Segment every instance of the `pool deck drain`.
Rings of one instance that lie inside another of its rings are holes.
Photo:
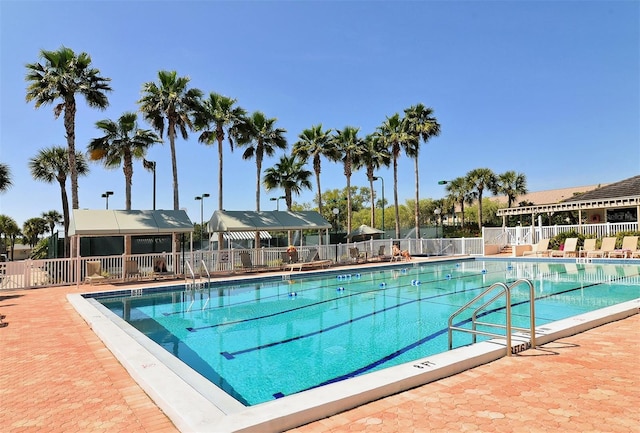
[[[640,421],[640,314],[549,343],[537,349],[525,351],[514,357],[504,358],[420,387],[378,400],[292,430],[299,433],[362,431],[546,431],[559,430],[567,432],[600,431],[635,432]],[[0,314],[6,315],[7,327],[0,329],[0,431],[82,431],[175,432],[176,428],[133,379],[67,301],[66,294],[102,291],[105,287],[64,287],[0,292]],[[208,431],[216,432],[213,424]]]

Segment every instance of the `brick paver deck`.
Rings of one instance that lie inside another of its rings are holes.
[[[370,432],[450,432],[454,431],[495,432],[517,431],[522,432],[640,432],[640,314],[636,316],[554,342],[512,358],[505,358],[440,381],[389,397],[293,430],[298,433],[365,431]],[[8,326],[0,329],[0,432],[176,432],[174,425],[140,388],[66,300],[66,293],[91,291],[88,286],[0,292],[0,314],[6,315]]]

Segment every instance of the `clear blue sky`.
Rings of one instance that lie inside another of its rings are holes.
[[[420,198],[442,198],[446,191],[436,182],[465,175],[470,169],[488,167],[498,174],[511,169],[526,174],[530,191],[614,182],[640,173],[640,1],[387,1],[383,2],[255,1],[216,2],[212,1],[0,1],[1,44],[0,160],[11,168],[15,185],[0,197],[0,211],[21,223],[50,209],[61,210],[58,185],[33,181],[26,164],[43,147],[66,144],[62,118],[55,120],[51,106],[36,109],[25,101],[25,64],[37,61],[40,49],[54,50],[63,45],[89,54],[102,75],[112,79],[107,111],[92,110],[80,102],[76,120],[76,147],[81,150],[99,134],[94,125],[98,119],[116,119],[125,111],[136,110],[143,82],[155,81],[161,68],[189,76],[193,87],[234,97],[249,113],[258,110],[278,119],[278,126],[286,129],[290,146],[302,130],[320,122],[327,128],[360,127],[362,136],[372,132],[389,116],[419,102],[434,109],[443,133],[420,149]],[[200,222],[200,205],[193,197],[208,192],[212,196],[204,202],[205,220],[217,207],[217,149],[199,144],[194,132],[187,141],[177,140],[180,202],[194,222]],[[239,150],[231,153],[227,146],[224,158],[224,207],[229,210],[255,209],[255,160],[243,161]],[[101,193],[111,189],[110,208],[124,209],[124,177],[121,169],[107,170],[92,162],[90,176],[80,178],[80,208],[104,209]],[[172,184],[169,143],[151,148],[147,158],[158,162],[158,208],[172,209]],[[132,208],[151,209],[152,176],[138,163],[134,166]],[[404,155],[399,162],[399,202],[414,198],[414,163]],[[342,165],[323,161],[322,190],[345,187]],[[382,170],[387,200],[392,200],[392,170]],[[281,191],[262,192],[262,210],[275,208],[269,197],[281,196]],[[363,170],[352,177],[352,185],[368,186]],[[312,203],[315,189],[295,198],[298,203]],[[273,165],[279,156],[264,161],[263,169]]]

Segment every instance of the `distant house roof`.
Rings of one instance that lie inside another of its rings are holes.
[[[577,211],[597,209],[609,209],[624,208],[632,206],[640,206],[640,176],[636,176],[621,181],[603,186],[565,199],[559,202],[543,204],[539,204],[532,206],[515,207],[503,209],[499,209],[496,213],[499,216],[530,214],[564,211]]]
[[[640,176],[636,176],[624,180],[597,188],[564,200],[566,202],[575,201],[596,200],[616,198],[637,196],[640,195]]]
[[[193,224],[184,210],[98,210],[74,209],[69,229],[69,236],[102,236],[135,235],[167,234],[176,233],[187,233],[193,231]]]
[[[594,185],[571,187],[550,190],[536,191],[530,192],[526,194],[518,196],[512,206],[517,206],[519,203],[524,202],[533,203],[534,205],[543,204],[558,203],[575,197],[587,192],[594,190],[603,186],[604,185]],[[508,196],[500,196],[490,197],[491,199],[501,204],[508,204]]]
[[[252,211],[224,211],[216,210],[208,222],[207,227],[208,232],[269,231],[306,230],[314,230],[327,229],[331,228],[331,224],[321,216],[318,212],[312,211],[266,211],[262,212]]]

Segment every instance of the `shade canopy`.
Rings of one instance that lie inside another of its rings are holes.
[[[207,232],[277,231],[300,230],[318,230],[331,228],[331,224],[321,216],[318,212],[312,211],[266,211],[262,212],[252,211],[232,211],[216,210],[207,224]]]
[[[96,210],[74,209],[69,229],[69,236],[107,236],[130,235],[142,235],[184,233],[192,232],[194,226],[184,210]]]
[[[357,228],[347,235],[347,239],[357,240],[368,239],[372,237],[377,237],[383,233],[383,231],[363,224]]]

